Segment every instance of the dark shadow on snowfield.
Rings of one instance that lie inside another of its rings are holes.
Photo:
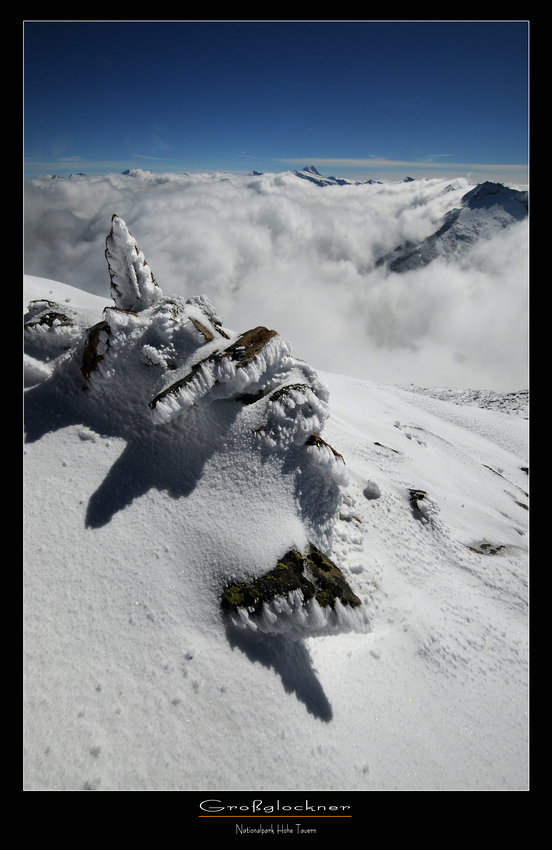
[[[206,427],[206,411],[193,411],[187,422],[190,428],[178,430],[171,426],[167,429],[160,429],[154,426],[138,438],[130,437],[123,453],[113,465],[101,485],[90,498],[86,516],[86,527],[96,528],[105,525],[115,514],[152,489],[168,493],[173,499],[190,496],[201,478],[205,463],[221,448],[225,435],[238,411],[228,407],[222,416],[214,417],[211,407],[209,421],[210,428]],[[194,433],[210,434],[211,439],[198,441],[194,439]]]
[[[257,662],[279,674],[286,693],[294,693],[299,701],[303,702],[308,712],[321,721],[328,723],[333,719],[333,712],[328,699],[316,675],[308,649],[303,640],[291,641],[280,637],[262,636],[241,633],[233,627],[227,626],[227,638],[232,649],[238,649],[244,653],[252,663]]]
[[[113,416],[111,404],[90,404],[90,390],[82,388],[83,381],[75,377],[74,385],[64,376],[55,374],[44,383],[28,390],[25,395],[24,416],[25,442],[32,443],[39,440],[48,433],[72,426],[82,426],[104,437],[123,438],[127,444],[122,454],[113,465],[97,490],[90,496],[86,517],[86,527],[97,528],[108,523],[117,512],[125,508],[152,488],[169,493],[175,499],[189,495],[195,488],[201,476],[205,464],[211,456],[221,449],[224,438],[238,412],[238,405],[211,405],[209,410],[194,410],[190,412],[184,429],[172,424],[160,429],[146,420],[139,422],[132,414],[126,417],[120,410]]]

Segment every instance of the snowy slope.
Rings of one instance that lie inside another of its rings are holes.
[[[54,313],[67,316],[28,329],[25,469],[25,785],[26,789],[163,790],[279,789],[384,790],[521,790],[527,787],[527,422],[524,417],[329,373],[315,373],[276,335],[278,353],[258,371],[250,365],[248,389],[264,388],[259,401],[236,404],[236,368],[213,380],[211,353],[229,346],[240,337],[223,326],[205,299],[173,302],[188,317],[180,338],[171,333],[165,303],[143,265],[137,268],[150,301],[133,316],[116,310],[120,290],[112,283],[112,300],[95,297],[55,282],[26,277],[24,303],[45,298],[64,309],[34,310],[35,318]],[[304,547],[315,541],[333,558],[362,602],[364,629],[297,639],[236,629],[223,617],[219,603],[221,588],[231,578],[257,575],[271,568],[290,546]],[[74,353],[97,324],[96,352],[101,352],[107,314],[112,345],[87,379],[75,369]],[[174,378],[181,378],[192,361],[204,383],[184,382],[157,424],[149,414],[148,401]],[[309,390],[290,389],[278,419],[272,388],[308,386]],[[304,447],[304,436],[321,430],[327,445]]]

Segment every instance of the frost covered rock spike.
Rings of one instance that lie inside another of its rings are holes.
[[[117,307],[121,309],[136,312],[140,312],[154,305],[160,300],[162,293],[145,258],[128,229],[122,218],[113,214],[111,230],[106,240],[105,256],[108,264],[111,284],[111,294]]]

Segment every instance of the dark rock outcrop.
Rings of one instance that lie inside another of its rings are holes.
[[[322,609],[329,605],[332,609],[338,599],[342,605],[354,607],[360,606],[361,602],[351,589],[339,568],[320,550],[311,544],[305,556],[295,549],[286,553],[273,570],[250,582],[234,583],[225,588],[221,597],[221,608],[227,612],[237,612],[240,608],[248,610],[250,616],[261,615],[264,605],[279,597],[284,597],[295,591],[301,591],[304,605],[314,597]]]

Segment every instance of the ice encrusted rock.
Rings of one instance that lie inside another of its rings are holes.
[[[149,397],[141,409],[158,426],[186,416],[193,407],[206,407],[214,401],[231,400],[249,405],[266,400],[266,417],[257,434],[271,446],[302,445],[315,433],[320,433],[328,416],[328,392],[311,366],[292,356],[290,343],[275,331],[261,326],[239,333],[224,329],[213,305],[205,295],[193,296],[185,301],[182,297],[164,295],[123,219],[114,214],[106,248],[114,307],[105,308],[103,319],[85,332],[81,373],[91,387],[101,392],[111,392],[109,386],[115,381],[119,401],[126,395],[136,405],[139,394],[149,392]],[[148,379],[137,383],[136,369],[128,369],[136,349],[141,363],[150,369]]]
[[[111,293],[117,307],[121,309],[139,312],[154,305],[160,298],[162,294],[150,268],[123,220],[118,215],[113,214],[111,230],[106,240],[106,247],[105,254],[108,264],[111,283]]]
[[[258,327],[244,333],[211,351],[201,360],[193,364],[190,371],[157,394],[150,403],[153,421],[157,423],[166,422],[181,414],[193,405],[209,403],[215,399],[229,398],[236,394],[243,394],[246,390],[251,394],[258,393],[261,387],[261,377],[267,382],[273,367],[289,354],[290,346],[283,338],[278,336],[276,332],[263,327]]]
[[[240,334],[225,327],[207,296],[164,295],[124,221],[114,214],[105,246],[114,304],[104,307],[102,318],[87,313],[86,321],[50,302],[34,303],[26,317],[26,337],[29,341],[28,384],[59,380],[63,395],[70,391],[97,421],[117,422],[120,433],[125,435],[147,455],[153,444],[169,457],[172,450],[179,453],[179,461],[190,452],[199,471],[213,452],[232,453],[252,472],[265,468],[285,504],[284,514],[300,521],[304,538],[313,544],[306,556],[298,555],[302,581],[264,599],[260,617],[241,604],[226,613],[249,630],[284,635],[289,638],[368,629],[364,609],[336,565],[324,559],[331,553],[335,527],[348,477],[344,458],[320,436],[329,415],[328,390],[308,364],[293,356],[290,343],[274,330],[259,325]],[[37,369],[37,355],[43,361],[57,358],[48,370]]]
[[[284,555],[273,570],[249,582],[233,583],[225,588],[221,597],[221,607],[234,627],[251,632],[284,636],[290,639],[299,639],[309,636],[321,636],[347,632],[366,632],[370,630],[370,622],[360,601],[335,563],[316,547],[311,545],[304,556],[298,550],[291,550]]]

